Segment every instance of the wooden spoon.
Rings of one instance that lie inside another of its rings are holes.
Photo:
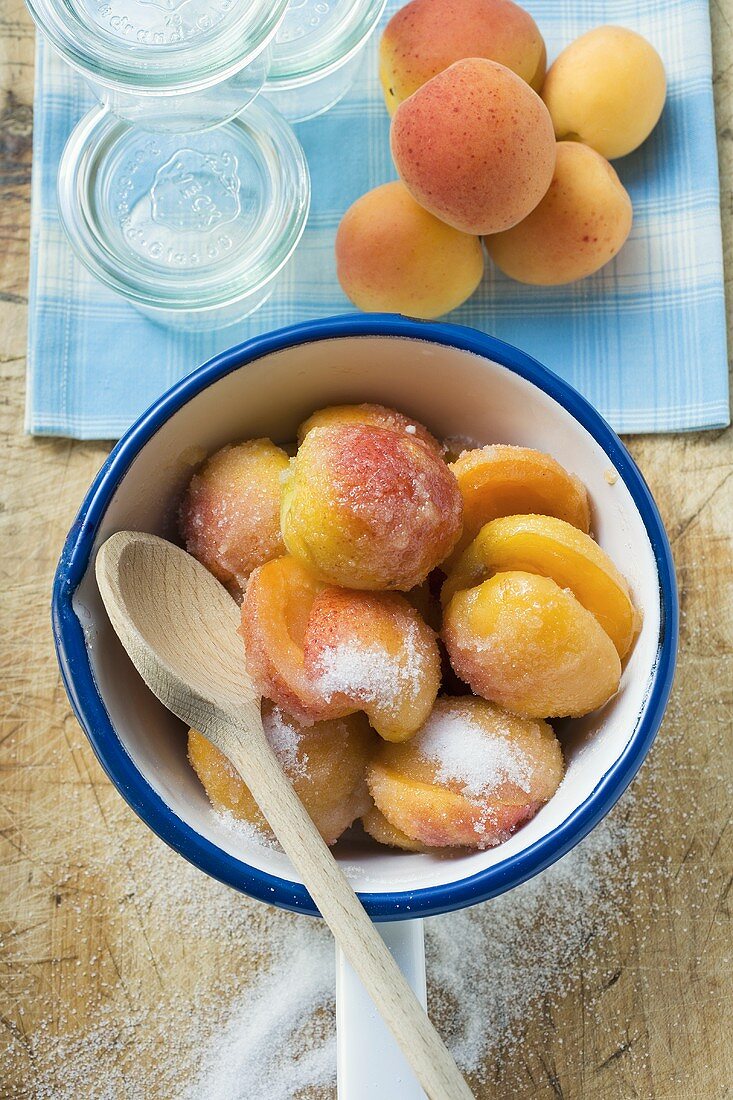
[[[134,665],[150,689],[180,720],[200,731],[227,756],[246,783],[344,953],[387,1024],[430,1100],[468,1100],[473,1096],[454,1061],[282,771],[263,731],[259,698],[246,672],[237,604],[213,576],[187,552],[158,537],[143,533],[122,531],[110,537],[96,556],[96,579],[111,622]]]

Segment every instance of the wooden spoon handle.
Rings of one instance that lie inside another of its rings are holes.
[[[259,698],[244,673],[237,606],[220,584],[194,559],[179,548],[153,535],[120,531],[106,542],[96,557],[96,576],[111,622],[139,673],[152,691],[181,720],[198,729],[225,753],[243,778],[310,893],[343,952],[382,1015],[430,1100],[470,1100],[472,1095],[455,1064],[285,776],[263,730]]]
[[[449,1052],[419,1002],[285,776],[262,730],[261,722],[248,714],[246,722],[247,734],[243,745],[240,733],[220,731],[226,742],[226,754],[240,773],[331,930],[341,949],[373,1000],[430,1100],[470,1100],[472,1094]]]

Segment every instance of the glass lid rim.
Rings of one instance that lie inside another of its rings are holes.
[[[165,272],[148,273],[125,264],[118,249],[107,247],[106,237],[96,220],[90,225],[85,211],[75,197],[81,188],[86,190],[99,162],[95,158],[113,126],[121,130],[117,143],[128,133],[140,133],[137,128],[117,118],[103,106],[93,107],[77,124],[68,139],[59,163],[58,207],[61,224],[74,254],[94,277],[129,301],[152,308],[203,312],[236,304],[254,294],[272,280],[292,256],[304,232],[310,207],[311,189],[307,162],[300,143],[290,127],[270,104],[261,101],[250,105],[247,111],[256,111],[260,117],[260,126],[247,128],[277,141],[278,165],[286,164],[290,175],[300,190],[299,201],[290,207],[288,216],[280,222],[281,234],[274,247],[271,237],[279,224],[274,221],[259,243],[251,277],[245,280],[247,260],[229,266],[226,279],[215,273],[208,283],[196,284],[190,267],[181,272],[181,278],[164,279]],[[219,128],[241,125],[240,120],[234,119]],[[112,146],[101,154],[109,156],[116,143]]]
[[[296,85],[301,80],[312,78],[323,71],[323,75],[345,63],[373,34],[386,8],[387,0],[368,0],[358,22],[344,31],[318,37],[309,48],[303,50],[296,64],[291,60],[278,58],[279,45],[273,41],[271,68],[266,82],[272,87]],[[352,7],[356,8],[361,0],[354,0]]]
[[[223,21],[218,31],[207,38],[195,37],[153,47],[135,44],[92,33],[79,19],[72,23],[63,17],[57,0],[25,0],[38,29],[67,62],[90,79],[105,85],[147,92],[194,90],[208,87],[243,69],[270,45],[287,11],[288,0],[260,0],[257,9],[251,4],[236,23]],[[246,50],[238,53],[235,48],[241,33],[246,33]],[[230,49],[222,51],[222,41],[231,42]]]

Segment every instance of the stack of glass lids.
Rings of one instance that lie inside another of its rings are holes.
[[[286,12],[287,0],[26,0],[37,23],[53,47],[85,78],[99,100],[120,116],[147,127],[192,130],[219,123],[245,107],[261,89],[270,67],[270,46]]]
[[[59,170],[58,198],[61,221],[78,259],[102,282],[157,322],[190,328],[214,328],[235,322],[261,305],[296,247],[306,223],[310,198],[309,174],[301,145],[273,103],[292,121],[312,117],[337,102],[352,83],[366,45],[386,4],[383,0],[285,0],[28,0],[32,15],[54,49],[85,79],[100,101],[75,128],[66,145]]]

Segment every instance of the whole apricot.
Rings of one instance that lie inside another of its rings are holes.
[[[404,835],[408,840],[432,847],[462,846],[484,850],[505,840],[519,826],[529,820],[556,791],[565,769],[560,746],[549,724],[511,714],[491,703],[474,697],[444,697],[438,700],[428,720],[412,740],[402,745],[384,745],[379,748],[368,770],[368,785],[378,810],[396,833],[386,843],[394,843]],[[386,827],[378,819],[374,822],[376,838],[390,836]]]
[[[265,733],[283,769],[325,842],[331,846],[350,825],[368,809],[371,803],[366,784],[366,769],[375,748],[375,740],[363,715],[356,714],[344,719],[320,722],[310,727],[302,726],[268,702],[264,702],[262,709]],[[272,834],[249,789],[224,754],[193,728],[189,731],[188,756],[214,808],[219,811],[228,811],[237,819],[247,822],[268,835]]]
[[[469,684],[474,693],[515,713],[540,718],[583,715],[603,705],[617,690],[621,673],[620,659],[609,636],[569,590],[563,589],[551,578],[517,570],[498,573],[473,588],[459,590],[449,602],[444,615],[443,636],[452,665],[459,677]]]
[[[294,458],[283,493],[281,519],[283,537],[290,554],[321,580],[349,588],[368,590],[408,590],[419,584],[452,551],[461,533],[462,502],[455,477],[435,451],[416,436],[369,424],[344,424],[310,430]]]
[[[380,43],[380,79],[389,113],[393,114],[399,104],[430,79],[457,61],[475,57],[486,58],[506,66],[539,92],[545,76],[546,52],[544,41],[533,18],[513,0],[412,0],[394,14],[385,27]]]
[[[508,276],[523,283],[539,285],[562,285],[585,277],[599,270],[619,252],[631,230],[633,212],[630,198],[612,166],[588,145],[564,141],[557,144],[557,160],[551,186],[538,205],[525,219],[506,231],[486,238],[485,242],[491,259]]]
[[[395,181],[375,188],[356,200],[343,216],[337,232],[335,246],[337,275],[343,291],[357,307],[365,311],[389,311],[426,319],[435,318],[457,307],[472,295],[483,275],[484,259],[480,241],[438,219],[416,202],[402,183]]]
[[[493,234],[509,228],[527,216],[543,197],[551,183],[556,157],[554,134],[547,107],[527,83],[504,66],[482,58],[471,58],[457,62],[424,84],[398,107],[391,125],[391,149],[397,171],[413,198],[432,214],[457,229],[472,234]]]
[[[622,157],[633,151],[648,137],[660,118],[666,98],[666,80],[663,62],[654,47],[642,36],[631,30],[616,26],[600,26],[579,37],[561,53],[549,69],[542,91],[542,96],[549,110],[558,140],[572,139],[583,142],[608,159]]]
[[[225,446],[209,458],[192,478],[181,505],[179,518],[181,534],[186,549],[236,594],[243,588],[250,573],[255,567],[284,552],[279,520],[282,485],[281,479],[288,466],[288,455],[268,439],[254,439],[240,444]]]

